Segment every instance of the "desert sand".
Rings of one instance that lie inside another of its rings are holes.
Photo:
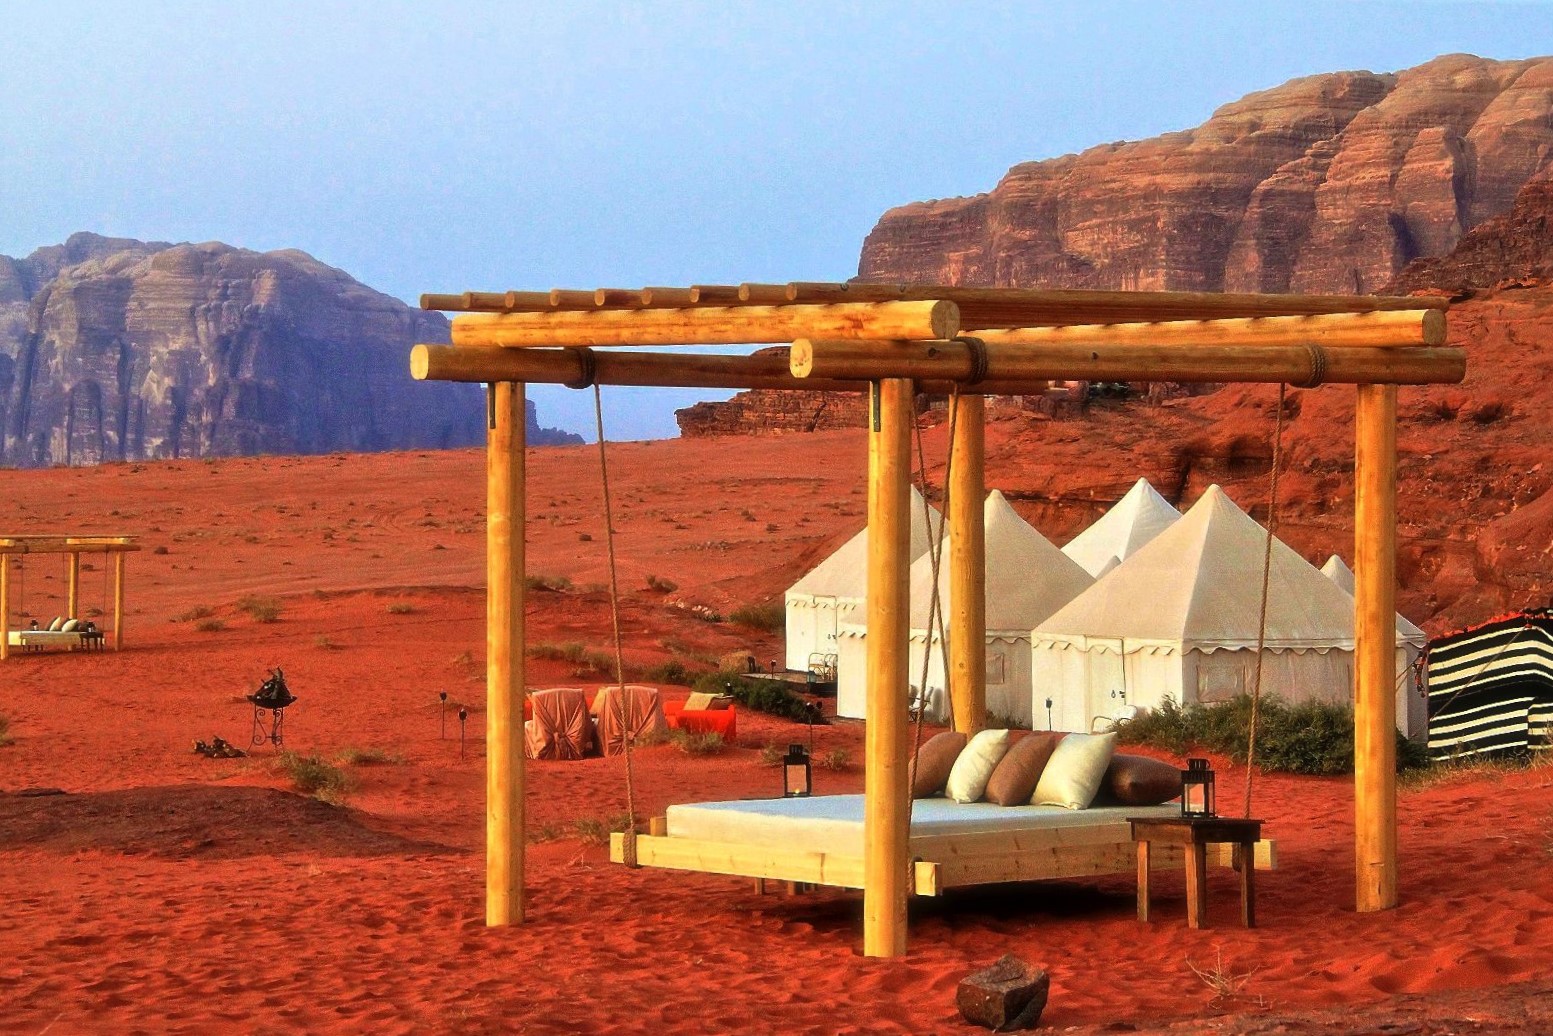
[[[1374,1032],[1547,1031],[1526,1005],[1544,995],[1553,924],[1553,769],[1450,781],[1401,794],[1402,903],[1394,912],[1353,913],[1352,788],[1346,780],[1259,775],[1253,805],[1279,843],[1280,867],[1259,882],[1259,929],[1239,928],[1233,873],[1210,878],[1210,929],[1188,931],[1180,875],[1159,878],[1154,923],[1137,924],[1130,877],[994,888],[912,904],[911,954],[896,962],[861,957],[860,896],[839,891],[761,896],[745,880],[619,867],[582,830],[627,810],[621,759],[530,764],[529,924],[494,930],[483,926],[483,454],[469,452],[152,463],[0,474],[0,530],[137,533],[148,549],[130,557],[125,652],[16,657],[0,666],[0,706],[13,740],[0,755],[0,1032],[654,1032],[913,1033],[963,1031],[952,998],[962,976],[1009,951],[1050,969],[1053,993],[1043,1024],[1061,1030]],[[768,599],[863,522],[861,436],[829,432],[733,451],[715,441],[626,444],[613,449],[628,662],[699,661],[737,651],[778,656],[778,638],[697,613]],[[608,645],[602,522],[592,448],[531,450],[529,572],[571,585],[530,595],[531,644]],[[775,794],[780,780],[759,749],[804,735],[786,721],[741,712],[737,746],[695,759],[665,744],[634,753],[637,816],[646,818],[675,801]],[[247,748],[251,711],[242,698],[277,664],[300,699],[287,716],[287,746],[331,757],[349,748],[383,750],[392,762],[347,766],[357,785],[338,807],[293,793],[266,743],[241,760],[196,756],[191,743],[217,734]],[[815,772],[818,793],[861,789],[862,725],[842,722],[815,729],[816,753],[845,749],[850,766]],[[63,608],[63,560],[29,561],[24,609],[45,620]],[[602,677],[562,661],[529,660],[531,686],[597,686]],[[261,623],[237,605],[246,594],[277,598],[279,618]],[[1237,801],[1244,772],[1218,759],[1226,802]],[[99,569],[83,574],[85,607],[104,607]],[[471,709],[466,742],[437,697]],[[1220,997],[1192,968],[1231,975],[1232,995]]]

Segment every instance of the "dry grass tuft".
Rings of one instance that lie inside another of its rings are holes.
[[[335,761],[342,765],[370,766],[381,765],[403,765],[408,761],[403,754],[380,748],[349,746],[339,751],[335,757]]]
[[[1222,957],[1222,947],[1217,947],[1215,964],[1210,968],[1200,967],[1188,958],[1186,962],[1189,969],[1214,992],[1209,1001],[1209,1007],[1217,1007],[1236,1000],[1253,1002],[1258,1006],[1266,1006],[1262,995],[1247,993],[1246,985],[1259,969],[1254,968],[1238,974],[1225,967]]]
[[[274,764],[281,773],[290,779],[295,790],[331,804],[339,804],[355,784],[349,775],[337,766],[324,760],[316,753],[303,754],[287,750],[280,753]]]

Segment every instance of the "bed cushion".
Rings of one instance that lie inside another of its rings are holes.
[[[56,632],[60,631],[65,621],[64,617],[56,616],[47,628],[49,632]]]
[[[961,732],[945,731],[934,736],[924,743],[917,752],[913,779],[912,798],[919,799],[936,796],[943,792],[955,762],[967,743],[967,736]]]
[[[1025,736],[1013,744],[999,762],[988,781],[984,795],[986,801],[1003,806],[1024,805],[1030,803],[1035,788],[1056,746],[1064,736],[1061,732],[1036,732]]]
[[[1102,734],[1069,734],[1058,743],[1037,784],[1031,799],[1032,804],[1061,806],[1071,809],[1085,809],[1089,807],[1101,785],[1114,752],[1116,736],[1114,732]]]
[[[79,620],[72,618],[65,621],[60,628],[60,632],[76,632],[80,625]]]
[[[1005,730],[983,730],[973,736],[959,754],[951,770],[945,789],[946,796],[958,803],[974,803],[982,797],[992,773],[1007,751],[1012,732]]]
[[[1182,794],[1182,777],[1180,769],[1164,761],[1144,756],[1116,753],[1107,769],[1100,793],[1108,800],[1123,805],[1149,806],[1161,804],[1177,798]]]

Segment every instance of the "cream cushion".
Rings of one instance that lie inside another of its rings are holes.
[[[60,632],[74,632],[79,628],[80,624],[79,620],[72,618],[65,621],[60,628]]]
[[[1069,734],[1058,743],[1043,771],[1030,800],[1030,804],[1062,806],[1071,809],[1087,809],[1094,799],[1114,754],[1116,733],[1111,732],[1103,734]]]
[[[1011,731],[1005,730],[983,730],[971,738],[954,762],[945,789],[945,797],[960,803],[973,803],[980,799],[994,770],[1010,746]]]

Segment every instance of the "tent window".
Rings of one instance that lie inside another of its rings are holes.
[[[1005,684],[1007,680],[1006,671],[1006,657],[1004,652],[996,650],[989,650],[986,655],[985,664],[985,683],[990,686]]]
[[[1212,703],[1232,700],[1244,691],[1243,673],[1238,666],[1216,666],[1199,664],[1198,701],[1204,703]]]

